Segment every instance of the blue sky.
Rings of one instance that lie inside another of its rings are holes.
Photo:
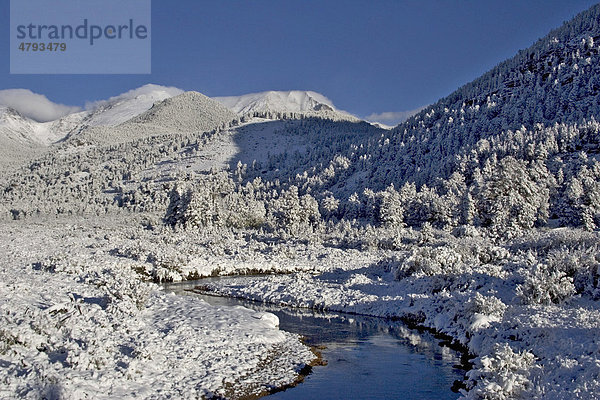
[[[185,90],[195,90],[210,96],[234,95],[269,90],[312,90],[324,94],[340,108],[360,116],[376,113],[412,110],[443,97],[533,42],[595,2],[587,0],[518,0],[458,1],[410,0],[402,1],[264,0],[252,1],[152,0],[152,75],[9,75],[9,0],[0,0],[0,24],[3,30],[0,48],[4,56],[0,66],[0,89],[25,88],[45,95],[54,102],[82,106],[89,101],[104,99],[149,83],[178,87]]]

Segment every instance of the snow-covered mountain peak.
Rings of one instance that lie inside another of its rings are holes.
[[[23,115],[13,108],[5,106],[0,106],[0,134],[4,139],[9,138],[15,143],[21,143],[27,146],[47,146],[61,139],[67,132],[66,128],[61,130],[57,121],[45,122],[44,123],[35,121]],[[58,121],[69,118],[68,116],[62,118]]]
[[[156,103],[177,95],[183,93],[182,89],[151,84],[147,84],[139,88],[128,91],[117,96],[112,97],[107,100],[87,104],[88,114],[82,122],[86,125],[91,126],[116,126],[148,110]]]
[[[87,127],[72,138],[79,143],[82,141],[105,144],[121,143],[155,135],[209,131],[236,119],[237,115],[219,103],[197,92],[184,92],[184,93],[153,103],[150,108],[115,126],[97,126]],[[138,94],[134,99],[140,96],[146,96],[146,94]]]
[[[143,101],[146,100],[161,101],[167,98],[178,95],[184,92],[183,90],[173,87],[169,87],[153,84],[146,84],[146,85],[139,87],[109,98],[110,99],[89,103],[88,103],[86,108],[90,110],[106,106],[113,105],[133,100]]]
[[[216,101],[198,92],[192,91],[188,91],[166,99],[153,105],[149,110],[128,121],[130,123],[138,123],[151,124],[171,129],[189,131],[202,130],[200,127],[213,120],[219,120],[223,122],[232,120],[237,117],[234,113]]]
[[[310,91],[302,91],[295,90],[291,91],[269,91],[238,96],[216,97],[213,98],[233,111],[241,115],[258,112],[286,112],[303,113],[324,111],[335,112],[339,112],[328,98],[316,92]]]
[[[165,104],[187,102],[213,102],[212,99],[199,92],[195,91],[185,91],[187,92],[182,92],[176,96],[172,96],[174,97],[169,102],[165,102]]]
[[[0,105],[0,122],[7,122],[11,120],[22,119],[26,119],[19,112],[12,108],[7,106]]]
[[[0,106],[0,129],[4,130],[6,135],[12,135],[17,136],[24,140],[41,143],[42,141],[38,140],[33,133],[34,127],[42,124],[34,121],[24,116],[14,109],[6,106]]]
[[[78,146],[82,143],[109,144],[122,143],[156,135],[187,132],[202,132],[210,130],[236,119],[237,115],[214,100],[197,92],[182,92],[178,89],[161,87],[154,85],[147,85],[143,87],[108,100],[86,117],[72,130],[67,140],[73,140]]]

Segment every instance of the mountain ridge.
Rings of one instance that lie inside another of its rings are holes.
[[[317,116],[332,117],[340,119],[358,120],[358,118],[344,111],[337,109],[331,100],[319,93],[312,91],[293,90],[289,91],[268,91],[246,94],[238,96],[229,96],[215,97],[213,98],[241,116],[270,116],[277,120],[277,115],[286,114],[300,114],[306,116]]]

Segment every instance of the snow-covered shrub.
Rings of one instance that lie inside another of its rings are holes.
[[[597,233],[584,231],[580,229],[561,228],[548,231],[532,231],[527,234],[515,239],[511,243],[511,251],[516,252],[520,250],[524,251],[533,250],[538,254],[544,256],[549,254],[552,250],[561,252],[570,251],[576,253],[580,251],[586,251],[591,250],[600,251],[600,235]]]
[[[582,151],[571,159],[572,163],[569,164],[570,170],[562,188],[555,207],[562,223],[566,225],[578,226],[590,231],[596,230],[600,221],[600,163]],[[589,136],[597,136],[597,133]],[[596,148],[593,152],[597,152]]]
[[[149,254],[152,250],[146,245],[144,241],[135,241],[131,242],[128,242],[116,248],[112,251],[112,254],[117,256],[129,258],[136,261],[143,261],[147,260]]]
[[[379,221],[385,226],[396,227],[400,227],[404,225],[404,209],[402,197],[395,189],[392,183],[386,190],[381,192],[379,195],[381,199],[381,203],[379,207]]]
[[[190,259],[188,255],[179,252],[171,248],[163,248],[158,251],[151,252],[148,256],[147,261],[154,265],[151,273],[154,280],[160,282],[181,281],[184,267],[189,263]]]
[[[85,266],[85,262],[82,260],[78,260],[76,256],[70,256],[64,253],[57,253],[57,254],[50,256],[34,265],[34,267],[39,268],[54,273],[59,273],[76,274],[84,272]]]
[[[408,227],[395,226],[393,227],[385,228],[383,227],[377,228],[377,248],[383,250],[391,250],[396,251],[405,250],[410,247],[411,243],[417,242],[420,232],[415,232],[412,228]]]
[[[184,213],[187,207],[187,203],[189,202],[188,188],[179,183],[174,186],[169,194],[169,202],[164,219],[165,224],[174,225],[181,223],[183,220]]]
[[[404,220],[408,225],[417,227],[427,223],[431,224],[439,228],[452,224],[451,209],[447,201],[440,197],[436,190],[423,185],[417,193],[415,198],[406,205],[406,210],[404,213]]]
[[[475,226],[471,225],[461,225],[453,229],[452,234],[459,238],[470,237],[472,238],[477,237],[481,235],[479,231]]]
[[[434,238],[434,233],[432,225],[428,222],[425,222],[422,226],[420,232],[420,239],[421,243],[427,243],[431,242]]]
[[[190,228],[223,227],[223,226],[241,228],[258,228],[265,223],[266,215],[265,203],[261,200],[256,198],[254,191],[235,183],[225,172],[205,175],[194,184],[179,183],[173,187],[169,196],[169,202],[164,219],[165,223],[173,226],[178,225]]]
[[[545,305],[554,304],[560,304],[575,294],[575,287],[573,283],[573,278],[569,276],[562,270],[543,264],[538,263],[525,272],[525,282],[517,287],[517,293],[524,304],[541,304]]]
[[[377,262],[375,265],[376,268],[382,270],[386,273],[392,272],[396,272],[402,267],[404,260],[403,258],[396,255],[392,255],[394,256],[387,257]]]
[[[381,247],[382,241],[382,237],[379,229],[375,228],[371,225],[367,225],[367,226],[359,230],[358,243],[360,249],[365,251],[372,250],[376,249]]]
[[[227,196],[225,200],[225,209],[230,210],[226,215],[226,225],[235,227],[236,228],[259,228],[266,222],[266,211],[264,202],[251,198],[248,196],[240,195],[238,196]]]
[[[338,212],[340,203],[340,201],[333,196],[329,195],[321,201],[320,210],[321,213],[324,217],[326,219],[337,217]]]
[[[472,400],[512,400],[520,398],[532,389],[533,385],[529,379],[530,373],[535,364],[535,358],[533,354],[525,350],[520,352],[516,352],[507,344],[497,344],[492,355],[480,357],[475,360],[475,367],[471,371],[467,372],[468,381],[467,386],[468,392],[461,390],[467,399]]]
[[[416,247],[411,250],[402,261],[398,267],[395,274],[398,281],[409,276],[431,276],[441,274],[451,274],[460,273],[463,268],[463,261],[461,255],[451,248],[446,246],[438,247],[425,246],[421,247]]]
[[[97,287],[103,288],[107,294],[107,298],[111,305],[117,307],[123,312],[136,313],[131,305],[135,305],[136,309],[142,309],[146,303],[150,295],[151,290],[151,286],[138,280],[130,274],[123,274],[119,267],[109,269],[105,270],[105,274],[94,282]]]
[[[483,246],[478,248],[477,254],[479,261],[483,264],[496,264],[506,259],[510,258],[510,252],[506,249],[502,247],[498,246]]]
[[[502,264],[511,257],[510,251],[503,247],[495,245],[489,240],[482,237],[471,238],[467,237],[458,241],[454,240],[449,241],[454,245],[454,250],[460,254],[465,264],[474,265],[485,265],[487,264],[498,265]]]
[[[496,322],[501,321],[507,307],[500,299],[494,296],[485,296],[477,292],[474,297],[470,298],[465,305],[464,310],[468,320],[468,325],[467,327],[469,331],[476,331],[487,327],[492,322]]]
[[[588,249],[581,251],[570,251],[566,250],[553,250],[548,253],[547,258],[548,269],[564,272],[565,275],[572,278],[576,293],[580,294],[584,293],[596,298],[600,295],[600,252],[593,249]]]

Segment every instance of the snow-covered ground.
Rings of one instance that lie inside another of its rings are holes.
[[[190,297],[166,294],[155,284],[144,282],[144,277],[175,280],[220,274],[278,272],[284,275],[247,277],[203,283],[200,290],[272,303],[400,319],[446,334],[472,354],[474,368],[468,373],[466,399],[498,398],[595,399],[600,391],[600,311],[592,298],[579,295],[564,299],[560,304],[525,304],[528,277],[537,270],[529,253],[521,251],[525,242],[498,246],[483,239],[457,239],[438,231],[426,243],[397,250],[336,248],[326,241],[291,241],[277,244],[253,240],[245,234],[202,231],[170,230],[142,216],[124,215],[110,218],[12,221],[0,224],[0,327],[0,397],[98,398],[135,397],[148,398],[218,396],[238,398],[295,382],[301,369],[316,357],[296,336],[279,330],[274,315],[247,310],[214,307]],[[583,243],[597,241],[597,234],[558,230],[531,234],[529,248],[559,246],[568,254],[569,241]],[[407,231],[405,237],[411,242],[419,234]],[[551,287],[546,294],[556,296]]]
[[[47,222],[6,223],[0,226],[0,365],[0,398],[60,399],[105,398],[180,398],[220,397],[235,398],[265,393],[274,388],[293,383],[298,379],[300,370],[315,359],[315,355],[296,336],[279,330],[277,318],[270,313],[258,313],[241,307],[223,309],[192,298],[167,294],[154,284],[142,282],[135,270],[143,267],[143,263],[114,255],[114,249],[132,240],[132,231],[120,227],[131,221],[113,220],[93,221],[78,219]]]

